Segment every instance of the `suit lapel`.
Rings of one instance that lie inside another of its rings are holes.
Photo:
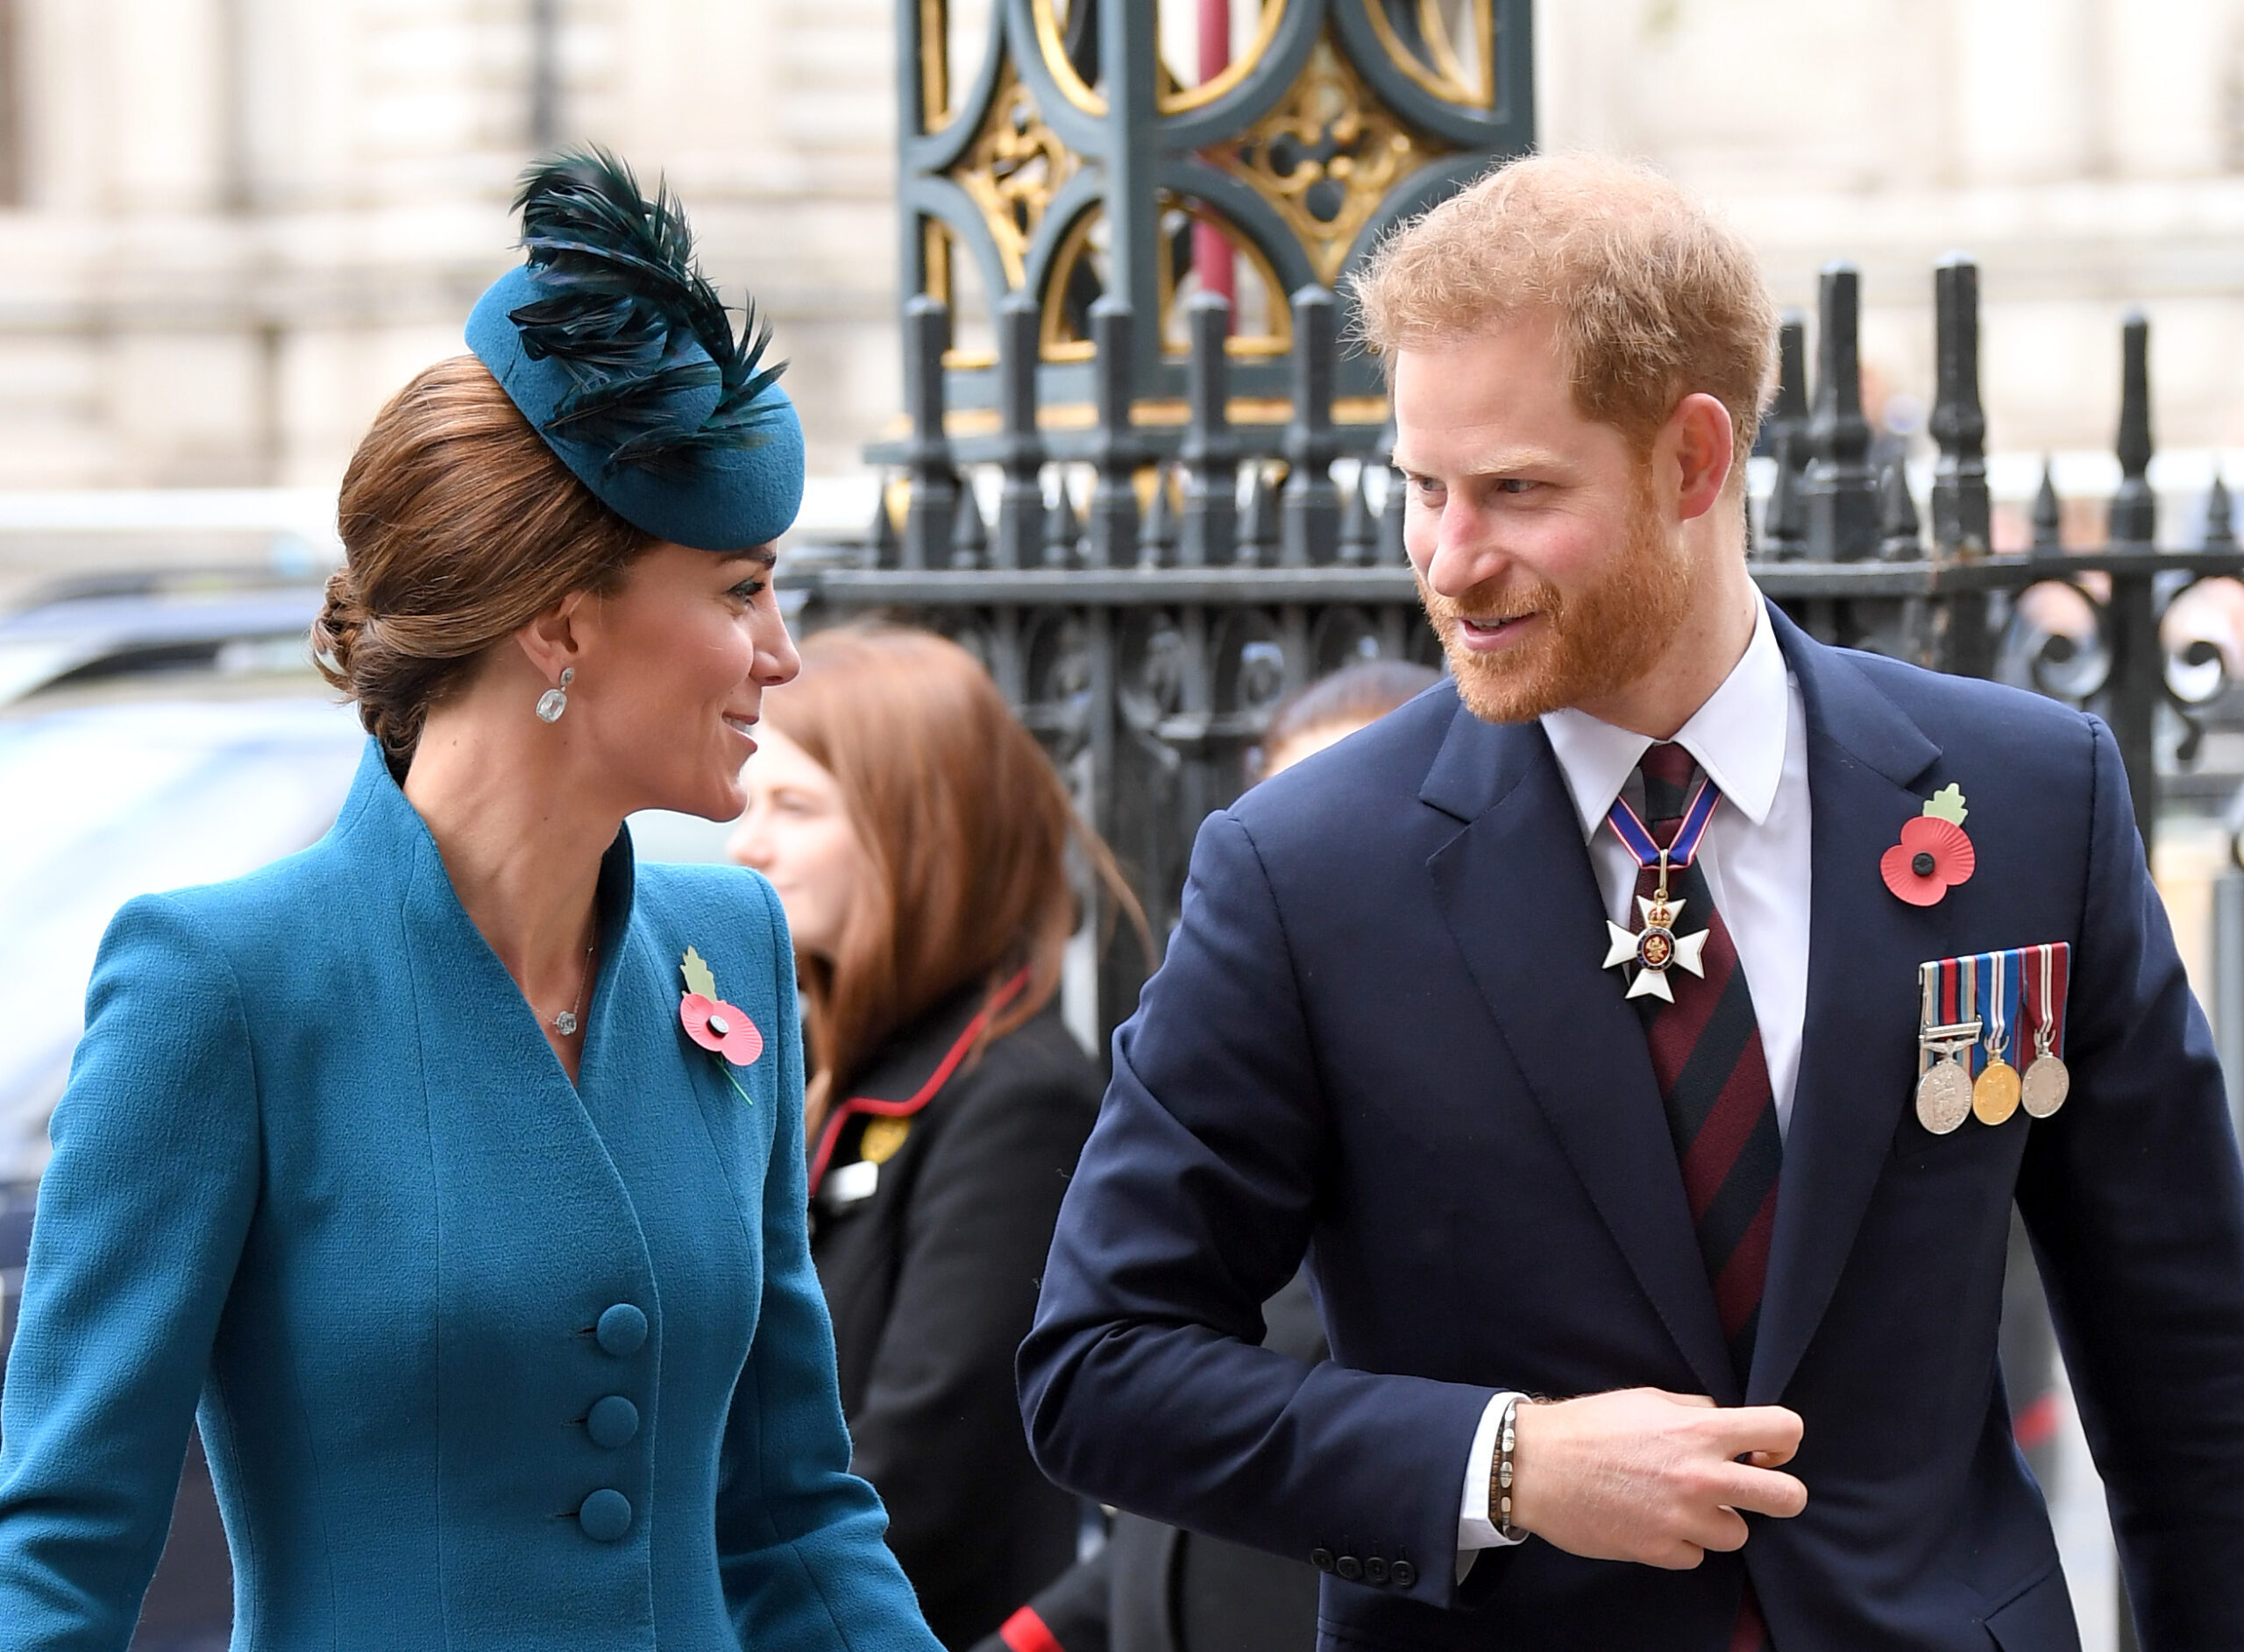
[[[1946,951],[1946,906],[1909,907],[1884,887],[1878,861],[1923,803],[1914,786],[1941,753],[1845,655],[1812,642],[1772,607],[1778,638],[1800,687],[1807,723],[1812,839],[1811,934],[1802,1052],[1786,1137],[1772,1247],[1748,1392],[1750,1403],[1772,1403],[1783,1393],[1829,1301],[1894,1138],[1914,1068],[1918,963]]]
[[[1564,781],[1539,725],[1490,727],[1460,707],[1421,791],[1421,800],[1466,823],[1463,830],[1428,861],[1438,907],[1495,1019],[1511,1055],[1630,1266],[1707,1392],[1728,1404],[1738,1398],[1639,1020],[1624,1002],[1619,975],[1599,968],[1605,946],[1601,902]]]

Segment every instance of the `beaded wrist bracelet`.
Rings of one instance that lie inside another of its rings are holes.
[[[1491,1467],[1490,1510],[1493,1523],[1501,1536],[1509,1542],[1525,1535],[1512,1526],[1512,1491],[1514,1477],[1515,1427],[1516,1413],[1526,1396],[1515,1393],[1508,1397],[1499,1420],[1497,1447]]]

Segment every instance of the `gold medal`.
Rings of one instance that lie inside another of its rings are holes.
[[[1936,1060],[1920,1078],[1916,1096],[1916,1113],[1921,1125],[1934,1135],[1946,1135],[1957,1129],[1972,1110],[1973,1086],[1959,1051]]]
[[[1984,1125],[2000,1126],[2017,1111],[2022,1086],[2019,1072],[2006,1060],[2008,1040],[2008,1007],[2005,974],[2006,954],[1998,952],[1990,955],[1991,989],[1985,1009],[1985,1047],[1987,1059],[1973,1088],[1972,1112]]]
[[[2021,1082],[2020,1073],[1999,1055],[1992,1055],[1973,1087],[1971,1111],[1982,1124],[1995,1127],[2006,1122],[2016,1110],[2020,1102]]]

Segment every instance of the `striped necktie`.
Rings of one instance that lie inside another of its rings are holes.
[[[1758,1023],[1734,941],[1713,901],[1700,857],[1670,876],[1670,896],[1683,900],[1680,922],[1687,930],[1703,923],[1709,935],[1701,956],[1704,976],[1671,970],[1672,1004],[1648,995],[1637,1000],[1698,1241],[1715,1293],[1722,1329],[1742,1385],[1749,1372],[1772,1235],[1782,1146]],[[1663,848],[1672,841],[1687,805],[1699,766],[1683,746],[1658,741],[1640,760],[1646,828]],[[1749,1581],[1730,1642],[1730,1652],[1758,1652],[1770,1643]],[[1640,873],[1637,894],[1649,898],[1658,883],[1655,869]]]
[[[1782,1147],[1771,1085],[1748,985],[1729,932],[1714,904],[1701,860],[1670,876],[1670,893],[1683,901],[1681,927],[1708,929],[1703,977],[1670,970],[1672,1003],[1649,996],[1637,999],[1700,1247],[1714,1287],[1722,1328],[1741,1383],[1750,1368],[1774,1218]],[[1648,748],[1639,764],[1644,788],[1644,820],[1655,841],[1664,847],[1673,840],[1699,769],[1682,746],[1661,741]],[[1656,871],[1641,872],[1637,893],[1649,897],[1658,881]]]

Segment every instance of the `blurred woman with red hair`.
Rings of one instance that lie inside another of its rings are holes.
[[[1059,775],[969,653],[937,635],[897,627],[820,632],[803,643],[799,681],[769,698],[732,856],[770,877],[786,911],[796,950],[812,1072],[807,1101],[814,1258],[834,1322],[843,1407],[855,1446],[854,1471],[872,1481],[890,1511],[889,1540],[946,1647],[969,1647],[1076,1559],[1077,1500],[1049,1485],[1029,1460],[1012,1375],[1068,1177],[1096,1117],[1104,1079],[1062,1023],[1056,1001],[1064,951],[1079,918],[1070,846],[1142,931],[1143,918],[1104,844],[1078,820]]]

